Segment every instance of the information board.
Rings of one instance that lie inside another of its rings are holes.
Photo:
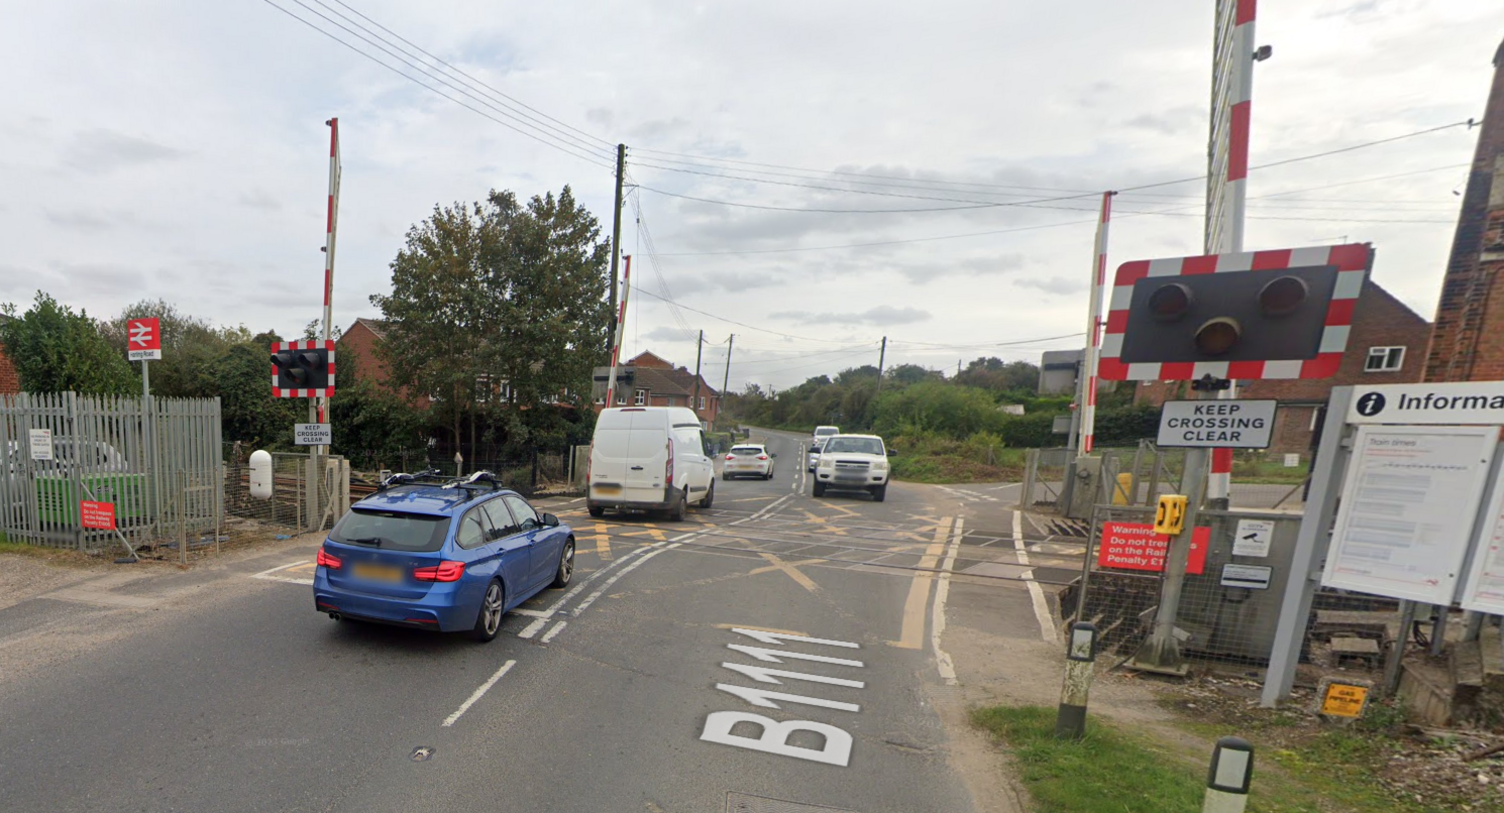
[[[1479,526],[1473,557],[1459,603],[1464,609],[1495,614],[1504,614],[1504,475],[1495,481]]]
[[[1499,427],[1365,426],[1358,430],[1322,581],[1322,585],[1435,604],[1450,605],[1473,533],[1473,526],[1499,434]]]
[[[46,428],[38,429],[28,429],[28,440],[31,460],[50,461],[54,459],[54,451],[51,430]]]

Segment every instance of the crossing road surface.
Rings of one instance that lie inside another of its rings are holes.
[[[896,483],[881,505],[862,495],[811,498],[798,436],[767,434],[779,465],[772,481],[717,481],[716,504],[681,523],[611,515],[593,521],[579,501],[551,505],[577,532],[580,568],[572,589],[547,591],[507,618],[504,635],[484,646],[463,638],[330,620],[312,610],[310,542],[181,574],[119,570],[0,610],[0,773],[6,809],[61,811],[647,811],[653,813],[804,808],[759,807],[761,797],[862,813],[995,810],[958,766],[939,707],[955,700],[954,670],[940,634],[948,571],[985,568],[1015,577],[1001,589],[967,587],[1010,598],[987,611],[1013,614],[1025,635],[1035,635],[1038,601],[1019,579],[1012,542],[970,537],[946,492]]]

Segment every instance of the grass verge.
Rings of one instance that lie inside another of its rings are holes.
[[[1197,813],[1203,807],[1205,765],[1172,748],[1151,734],[1130,730],[1092,717],[1082,742],[1066,742],[1054,738],[1055,708],[1022,706],[982,708],[972,712],[972,722],[1006,743],[1020,777],[1040,813]],[[1440,813],[1444,810],[1468,809],[1406,800],[1385,792],[1372,778],[1373,761],[1385,748],[1382,737],[1362,736],[1357,732],[1333,731],[1300,747],[1256,749],[1254,782],[1247,809],[1253,813]]]

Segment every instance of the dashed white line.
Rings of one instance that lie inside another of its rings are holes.
[[[957,518],[954,522],[946,556],[938,582],[935,599],[932,609],[931,642],[939,673],[947,685],[957,685],[956,673],[952,657],[941,647],[941,640],[945,627],[945,608],[948,596],[951,574],[964,530],[964,519]]]
[[[546,644],[552,641],[554,637],[560,633],[567,624],[567,621],[561,620],[541,637],[540,642]]]
[[[577,617],[587,609],[608,589],[619,579],[657,554],[669,549],[678,548],[678,539],[686,539],[696,534],[692,532],[681,536],[674,542],[663,547],[655,547],[639,557],[636,561],[621,570],[609,578],[595,591],[571,611],[573,616]]]
[[[518,638],[530,639],[538,633],[548,622],[549,618],[537,618],[531,622],[518,633]]]
[[[515,664],[516,660],[508,660],[484,683],[452,714],[442,722],[441,727],[451,727],[460,717],[507,673]]]
[[[1056,629],[1041,587],[1034,580],[1032,570],[1025,570],[1022,575],[1029,592],[1035,615],[1040,628],[1042,639],[1048,642],[1055,642],[1057,638]],[[1012,535],[1017,558],[1019,563],[1026,566],[1030,563],[1022,532],[1022,512],[1014,510],[1012,522]]]

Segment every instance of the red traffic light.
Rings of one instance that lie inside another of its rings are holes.
[[[1230,352],[1241,338],[1241,327],[1236,319],[1225,317],[1217,317],[1207,321],[1197,330],[1194,341],[1198,351],[1206,355],[1219,356]]]
[[[1155,290],[1148,299],[1148,309],[1156,321],[1165,322],[1179,321],[1190,310],[1195,301],[1194,292],[1187,286],[1180,283],[1168,283]]]
[[[1293,276],[1282,276],[1264,285],[1259,294],[1259,305],[1264,315],[1274,317],[1289,315],[1299,308],[1309,296],[1309,286],[1304,280]]]

